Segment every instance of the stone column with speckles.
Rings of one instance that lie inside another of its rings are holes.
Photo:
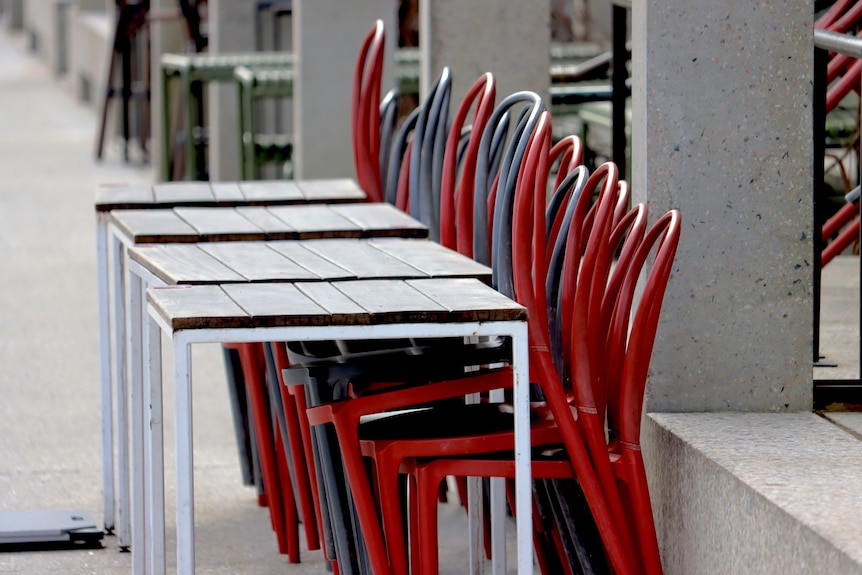
[[[652,219],[672,207],[681,209],[684,226],[651,365],[647,402],[647,411],[798,411],[812,408],[812,156],[811,119],[813,38],[811,4],[805,0],[771,2],[687,0],[633,2],[633,109],[632,136],[633,192],[637,200],[648,200]]]

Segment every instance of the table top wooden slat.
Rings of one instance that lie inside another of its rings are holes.
[[[171,203],[178,205],[198,203],[215,203],[215,197],[208,182],[190,182],[168,182],[157,184],[153,186],[154,201],[158,204]]]
[[[220,241],[227,238],[253,240],[265,235],[265,230],[244,216],[236,209],[185,207],[173,209],[177,215],[198,231],[200,235],[209,237],[211,241]]]
[[[281,253],[269,247],[269,243],[253,242],[213,242],[198,244],[201,250],[241,276],[246,281],[287,281],[320,280],[322,277]],[[316,255],[304,250],[310,259]]]
[[[123,184],[119,185],[102,185],[97,188],[95,199],[95,207],[97,211],[109,211],[115,209],[127,209],[136,208],[143,204],[151,204],[154,200],[152,186],[148,185],[130,185]]]
[[[371,314],[366,310],[335,287],[336,283],[324,282],[296,284],[297,288],[330,314],[330,322],[334,325],[369,325],[371,321]]]
[[[297,285],[288,283],[257,283],[253,284],[229,284],[221,286],[223,290],[235,303],[249,314],[255,327],[306,326],[329,325],[331,321],[331,313],[298,289]]]
[[[333,230],[340,230],[344,232],[343,237],[361,237],[362,229],[350,220],[334,212],[329,205],[304,205],[302,206],[278,206],[269,208],[269,212],[283,222],[290,228],[302,234],[319,234],[311,237],[326,237],[327,233]]]
[[[463,278],[433,278],[426,280],[409,280],[405,282],[445,308],[452,314],[465,320],[478,321],[527,320],[527,309],[521,305],[486,285],[471,279]]]
[[[337,205],[331,206],[332,211],[337,213],[357,224],[357,226],[366,231],[379,228],[383,226],[391,227],[404,226],[411,226],[417,229],[426,229],[419,221],[412,218],[407,214],[387,203],[363,203],[361,204]]]
[[[333,239],[311,240],[305,242],[305,247],[339,266],[352,272],[357,279],[382,277],[393,278],[413,278],[425,276],[424,272],[409,264],[377,249],[366,240]]]
[[[191,247],[187,244],[162,244],[140,245],[130,249],[131,258],[167,283],[202,283],[332,281],[351,279],[414,279],[428,277],[472,277],[490,283],[491,269],[427,240],[387,238],[383,239],[334,239],[262,242],[201,242]],[[398,244],[410,244],[400,255],[405,256],[399,259],[379,248],[382,246],[393,252],[399,252]],[[423,266],[411,265],[419,261]]]
[[[170,243],[199,241],[200,235],[198,231],[179,217],[171,210],[116,210],[111,213],[111,221],[122,233],[131,238],[136,243]]]
[[[110,213],[111,221],[135,243],[159,243],[182,242],[290,240],[328,238],[387,237],[427,237],[428,231],[424,225],[387,204],[379,204],[381,217],[379,222],[368,220],[364,229],[350,216],[356,211],[363,217],[368,216],[365,204],[342,204],[333,206],[320,204],[267,207],[240,207],[228,208],[180,207],[169,210],[115,210]]]
[[[364,191],[360,189],[354,180],[347,178],[339,179],[314,179],[297,181],[297,184],[302,192],[303,196],[307,202],[326,202],[330,203],[347,202],[357,202],[365,200],[367,196]]]
[[[303,267],[322,279],[330,280],[355,279],[355,274],[322,257],[305,247],[306,241],[275,241],[266,243],[271,249],[278,252],[296,264]]]
[[[288,180],[275,180],[273,181],[244,181],[239,183],[242,192],[248,202],[264,202],[278,200],[302,202],[306,199],[296,182]]]
[[[423,240],[404,240],[396,238],[377,238],[370,241],[371,245],[383,252],[401,260],[420,270],[430,277],[445,276],[454,276],[473,277],[489,281],[491,277],[491,269],[484,265],[455,251],[444,247],[436,243]]]
[[[155,185],[133,184],[102,185],[97,188],[95,196],[95,210],[101,212],[123,209],[165,209],[184,206],[209,206],[232,207],[243,205],[287,205],[311,203],[348,203],[365,201],[366,195],[352,179],[344,178],[300,181],[272,180],[245,182],[168,182]],[[249,188],[248,195],[239,185]]]
[[[253,223],[267,235],[274,234],[277,236],[299,237],[297,230],[290,226],[270,212],[268,208],[260,206],[242,206],[234,209],[243,217]]]
[[[209,244],[157,244],[148,247],[143,253],[135,248],[130,249],[129,256],[132,260],[142,264],[148,270],[169,285],[188,283],[198,284],[236,282],[247,281],[245,277],[224,263],[201,248]]]
[[[217,204],[223,205],[244,203],[246,201],[238,182],[211,182],[210,186]]]
[[[172,289],[150,288],[147,293],[147,299],[164,321],[174,329],[229,328],[324,325],[358,325],[427,322],[440,323],[474,321],[526,320],[526,309],[476,279],[419,279],[415,280],[355,280],[338,282],[274,283],[256,283],[190,286],[183,286]]]
[[[438,322],[447,321],[447,310],[404,281],[375,279],[333,283],[332,285],[371,314],[372,323],[393,323]]]
[[[235,303],[223,290],[221,286],[213,285],[201,285],[199,286],[182,286],[152,287],[147,290],[147,300],[164,320],[174,329],[237,328],[252,327],[252,319],[249,314]]]

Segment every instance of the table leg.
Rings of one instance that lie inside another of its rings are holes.
[[[124,299],[125,289],[124,275],[125,271],[125,245],[114,235],[112,241],[113,306],[114,370],[114,391],[116,422],[117,466],[117,528],[118,546],[123,550],[127,550],[130,544],[129,491],[129,462],[128,449],[129,445],[128,422],[128,391],[126,381],[125,319]]]
[[[150,575],[164,575],[166,571],[165,544],[165,512],[163,430],[162,385],[161,332],[159,326],[152,318],[144,317],[142,341],[144,345],[144,397],[149,402],[149,425],[145,435],[146,473],[145,481],[146,491],[147,514],[149,553],[148,562],[150,569]]]
[[[107,232],[107,214],[99,211],[96,216],[96,247],[99,347],[99,375],[101,411],[102,463],[102,483],[104,527],[107,532],[112,532],[115,525],[114,457],[113,416],[113,400],[111,374],[110,284],[108,271],[109,259]]]
[[[468,528],[470,543],[469,559],[470,561],[470,575],[477,575],[484,571],[483,529],[483,523],[484,503],[481,495],[482,483],[482,478],[476,477],[467,477],[467,483],[468,515]]]
[[[194,545],[194,536],[193,439],[191,373],[191,362],[190,345],[175,335],[173,344],[174,364],[175,436],[175,449],[177,484],[176,488],[177,540],[177,574],[182,575],[193,575],[195,566]]]
[[[130,450],[132,503],[131,507],[132,531],[132,574],[147,574],[146,555],[147,544],[144,511],[145,486],[144,481],[144,406],[142,373],[141,310],[143,298],[143,283],[139,276],[130,272],[127,265],[126,274],[127,348],[128,354],[128,384],[130,403]]]
[[[512,335],[513,346],[514,404],[515,436],[516,486],[517,547],[518,575],[533,575],[532,520],[532,508],[530,430],[530,405],[529,388],[527,323],[522,322]]]
[[[507,517],[506,508],[506,496],[505,479],[500,477],[491,477],[490,482],[490,497],[489,502],[490,512],[492,571],[493,575],[506,575],[506,550],[505,529]],[[490,402],[505,402],[505,395],[503,390],[492,390],[489,395]]]

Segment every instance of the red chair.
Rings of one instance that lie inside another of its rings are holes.
[[[277,537],[279,552],[287,554],[290,562],[299,563],[298,517],[290,479],[277,448],[280,438],[273,430],[271,415],[265,389],[265,362],[261,343],[226,345],[238,351],[245,381],[250,382],[247,386],[252,423],[258,450],[262,477],[266,494],[266,502],[270,512],[271,523]]]
[[[609,410],[610,456],[626,507],[630,524],[638,544],[646,573],[661,573],[661,564],[640,445],[641,414],[649,363],[655,339],[661,306],[670,274],[681,231],[681,218],[679,212],[673,210],[663,216],[650,230],[632,262],[613,313],[613,321],[608,339],[608,360],[604,364],[610,373],[606,373],[607,383],[615,391],[611,395],[618,403],[612,402]],[[650,250],[657,243],[658,248],[633,320],[630,322],[632,299],[638,277]]]
[[[366,192],[369,201],[378,202],[383,200],[383,191],[380,170],[380,99],[385,37],[383,22],[378,19],[368,33],[360,50],[354,75],[352,101],[352,132],[354,160],[358,185]]]
[[[396,369],[397,379],[435,378],[444,382],[433,387],[427,386],[404,393],[393,393],[388,389],[374,396],[373,391],[364,390],[362,398],[344,402],[327,404],[309,409],[308,416],[313,425],[334,422],[338,431],[339,441],[366,541],[375,571],[384,569],[389,560],[386,553],[393,554],[397,559],[393,560],[396,570],[406,566],[406,554],[398,543],[399,538],[387,532],[386,539],[389,549],[384,545],[373,495],[359,454],[356,433],[359,417],[368,413],[447,398],[464,396],[465,385],[479,385],[477,391],[489,389],[489,384],[499,388],[499,374],[492,377],[471,377],[469,383],[448,381],[464,375],[464,365],[484,365],[497,360],[509,351],[507,347],[472,349],[466,355],[463,344],[459,341],[456,345],[432,346],[419,357],[409,357],[402,369]],[[436,365],[450,366],[455,364],[456,368],[442,374]],[[385,380],[377,367],[372,367],[373,378]],[[472,135],[478,140],[482,133],[477,130]],[[489,78],[483,77],[480,82],[487,84]],[[485,106],[491,104],[486,93]],[[388,523],[389,531],[397,529]],[[472,105],[469,100],[461,108]],[[392,361],[391,354],[386,361]],[[400,532],[400,518],[397,527]]]
[[[532,277],[541,277],[544,251],[543,202],[544,194],[536,193],[531,199],[521,192],[516,208],[515,230],[530,229],[529,221],[533,219],[532,242],[526,241],[522,231],[515,231],[515,237],[522,240],[515,242],[516,292],[519,298],[531,311],[530,333],[533,352],[531,356],[531,369],[543,370],[546,376],[551,374],[542,389],[556,392],[549,395],[549,403],[558,425],[567,420],[574,434],[562,432],[574,470],[585,489],[585,494],[597,519],[611,559],[617,571],[628,572],[650,563],[638,553],[632,553],[632,537],[628,530],[628,519],[620,509],[613,510],[606,507],[605,497],[614,497],[619,500],[613,475],[608,483],[600,485],[593,471],[591,460],[587,455],[577,425],[581,417],[575,419],[564,397],[561,406],[559,384],[552,383],[556,376],[548,367],[547,346],[543,347],[542,321],[531,321],[543,315],[544,310],[540,306],[545,285],[533,286]],[[577,277],[576,305],[572,312],[582,313],[584,303],[590,304],[587,311],[594,316],[589,326],[591,334],[601,341],[609,323],[607,313],[603,314],[601,305],[604,300],[607,306],[616,301],[615,295],[622,293],[632,296],[628,288],[631,283],[621,284],[621,279],[630,267],[639,273],[646,250],[639,248],[645,223],[645,209],[640,207],[626,216],[621,215],[622,198],[627,198],[627,189],[620,189],[614,178],[609,178],[610,184],[604,186],[592,220],[588,222],[579,221],[571,227],[570,247],[577,246],[572,259],[579,259],[580,246],[585,245],[586,252],[582,271],[591,267],[587,262],[598,267],[600,272]],[[384,473],[381,461],[389,459],[385,467],[391,471],[393,462],[410,455],[428,457],[428,451],[443,451],[440,438],[429,440],[383,440],[363,442],[363,452],[376,458],[378,475],[382,478]],[[470,474],[481,473],[493,466],[501,474],[507,474],[506,469],[513,469],[509,463],[490,463],[488,459],[474,460]],[[628,235],[621,258],[609,283],[607,275],[615,248],[626,233]],[[602,363],[581,340],[570,338],[578,343],[577,353],[586,355],[582,361],[591,361],[595,372]],[[552,463],[541,462],[536,466],[537,473],[545,472],[555,477],[564,476],[560,462]],[[468,473],[468,464],[462,460],[456,464],[448,459],[441,463],[435,460],[434,465],[445,466],[448,472]],[[673,234],[660,248],[670,261],[678,239],[678,223]],[[430,493],[436,493],[438,481],[431,479],[431,483],[417,488],[426,503],[425,508],[430,507]],[[436,547],[433,542],[425,545],[421,566],[430,567],[433,574],[436,558],[429,558],[426,554],[430,548],[436,556]],[[647,237],[651,243],[663,233],[662,220]],[[608,460],[608,449],[602,429],[600,459]],[[420,513],[419,540],[425,540],[424,536],[430,528],[427,522],[422,528],[423,514]],[[525,164],[525,170],[535,169],[540,175],[545,170],[532,167],[534,156],[530,156]],[[451,447],[453,439],[446,437],[447,451],[441,455],[452,455],[457,449]],[[666,283],[669,268],[659,267],[653,269],[665,274],[661,290]],[[593,392],[592,377],[586,373],[586,387]],[[579,203],[587,204],[592,194],[582,194]],[[577,237],[586,228],[590,229],[586,241]],[[579,401],[584,412],[584,390],[580,389]],[[597,288],[604,285],[610,286],[611,293],[605,293]],[[614,532],[618,529],[627,540],[627,545],[622,545],[622,538]],[[526,207],[530,201],[535,202],[532,213],[528,212]],[[401,470],[417,469],[415,461]],[[462,447],[467,443],[467,438],[458,438]],[[531,182],[529,171],[524,181]],[[546,418],[537,418],[541,423],[547,422]],[[655,303],[655,298],[642,300]],[[670,218],[678,222],[678,214]],[[442,477],[438,468],[436,478]],[[381,490],[381,498],[385,497],[385,491]],[[658,306],[654,312],[657,321]],[[576,381],[575,387],[584,387]],[[544,181],[540,189],[544,193]],[[419,468],[428,469],[422,463]],[[624,284],[626,289],[617,289]],[[621,332],[627,334],[627,328]]]
[[[494,107],[496,92],[495,78],[492,74],[486,73],[477,80],[467,93],[453,121],[445,147],[440,198],[440,244],[472,258],[472,251],[474,185],[479,143]],[[463,141],[462,133],[467,116],[474,102],[476,107],[469,131],[469,140],[463,155],[463,163],[460,180],[456,187],[459,158],[459,149]]]
[[[510,448],[513,440],[511,427],[504,427],[498,434],[487,433],[469,437],[435,437],[431,439],[414,439],[409,441],[391,440],[363,441],[364,454],[374,457],[380,486],[380,493],[385,525],[388,516],[390,523],[395,522],[395,518],[400,516],[400,509],[397,513],[387,512],[386,494],[392,491],[386,487],[393,484],[393,475],[397,476],[398,466],[405,457],[434,456],[446,453],[461,453],[479,450],[484,452]],[[541,204],[539,220],[544,223],[544,178],[535,178],[536,170],[547,174],[547,166],[538,167],[539,155],[535,154],[532,159],[528,159],[523,170],[534,170],[524,181],[529,182],[529,191],[520,193],[519,198],[532,199],[534,180],[541,180],[541,193],[535,194]],[[542,443],[559,443],[561,439],[555,426],[538,426],[534,429],[535,439]],[[542,331],[541,314],[533,313],[530,320],[531,341],[534,347],[538,340],[536,334]],[[546,240],[544,226],[536,226],[536,245],[541,245],[540,252],[544,253]],[[365,425],[361,431],[366,437],[387,436],[387,432],[375,432],[371,426]],[[549,126],[546,116],[538,124],[543,127],[540,133],[550,142]],[[515,235],[523,240],[515,242],[515,246],[526,246],[529,252],[531,242],[518,233]],[[529,282],[533,270],[529,268],[526,272],[516,273],[516,277]],[[432,486],[427,486],[427,491],[420,489],[420,493],[436,493],[437,483]],[[405,416],[407,420],[414,423],[411,428],[424,427],[415,425],[415,416]],[[520,214],[527,214],[526,208],[522,204],[518,204]],[[419,553],[423,561],[432,559],[424,553]],[[534,257],[535,253],[518,261],[522,263]],[[524,224],[523,217],[515,220],[519,226]],[[544,282],[537,291],[544,295]],[[543,259],[540,255],[537,265],[541,267]],[[522,285],[522,291],[534,291]],[[547,417],[541,420],[547,424],[550,421]],[[441,422],[452,418],[442,416]],[[523,299],[533,299],[531,294]],[[390,499],[388,506],[394,505]]]

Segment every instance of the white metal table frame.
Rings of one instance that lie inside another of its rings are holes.
[[[144,455],[132,473],[133,507],[133,573],[159,575],[165,574],[166,562],[164,546],[164,455],[163,451],[161,334],[170,335],[173,351],[173,375],[174,383],[177,541],[176,556],[177,574],[192,575],[195,571],[191,351],[191,344],[208,343],[279,341],[314,341],[340,339],[438,338],[480,336],[510,337],[512,341],[512,367],[514,381],[517,543],[518,575],[533,574],[531,460],[527,322],[523,320],[481,321],[442,323],[394,323],[390,324],[181,329],[174,330],[149,302],[146,307],[148,317],[137,334],[132,330],[131,338],[140,337],[144,352],[139,365],[131,366],[144,377],[134,378],[132,388],[133,403],[140,407],[133,416],[132,439],[136,451]],[[131,273],[129,291],[131,310],[141,310],[146,296],[140,276]],[[504,508],[505,497],[502,480],[492,482],[492,509]],[[503,521],[495,520],[492,538],[496,545],[504,545]],[[495,552],[494,573],[505,573],[505,552]]]
[[[126,344],[128,339],[127,314],[129,295],[126,289],[128,266],[127,248],[135,246],[133,239],[111,223],[111,211],[98,211],[96,217],[97,282],[99,334],[99,357],[102,446],[102,481],[105,528],[110,531],[115,529],[119,548],[126,549],[131,545],[131,530],[129,482],[129,408],[128,365],[129,351]],[[116,463],[113,455],[116,445]]]
[[[200,200],[186,199],[159,201],[123,200],[118,203],[96,204],[96,245],[99,352],[99,379],[101,411],[103,516],[105,529],[109,532],[116,530],[119,547],[124,548],[129,546],[128,509],[128,467],[121,464],[128,461],[125,419],[126,396],[120,392],[125,389],[122,376],[125,372],[125,335],[115,328],[125,326],[123,302],[124,284],[125,246],[132,245],[132,240],[109,224],[114,209],[169,209],[182,206],[191,207],[196,206],[207,207],[268,206],[313,203],[349,203],[362,201],[359,197],[323,197],[319,200],[303,201],[303,195],[275,198],[266,196],[249,198],[240,194],[222,192],[221,197],[213,191],[214,197]],[[310,180],[315,183],[326,182],[338,189],[345,185],[346,178]],[[118,466],[116,476],[118,487],[115,491],[114,447],[116,441]],[[114,421],[115,412],[118,419]]]
[[[116,531],[118,546],[122,549],[128,548],[131,542],[128,483],[129,442],[127,417],[128,407],[126,328],[127,321],[125,287],[128,248],[135,245],[134,239],[111,222],[113,210],[96,210],[96,241],[99,353],[99,377],[101,412],[103,514],[106,531]],[[269,203],[264,204],[259,201],[253,205],[264,207],[291,204]],[[148,206],[154,209],[171,209],[177,205],[163,206]],[[230,209],[237,206],[229,203],[219,207]],[[116,444],[116,462],[113,454]]]
[[[141,430],[145,427],[144,398],[142,394],[144,373],[141,362],[143,357],[142,324],[145,312],[143,295],[149,286],[162,287],[174,284],[165,281],[151,270],[147,263],[137,261],[126,253],[123,285],[129,286],[124,295],[124,305],[126,324],[123,332],[128,370],[127,383],[118,385],[117,393],[126,393],[129,418],[129,435],[124,441],[130,440],[129,461],[122,461],[124,471],[130,468],[132,490],[137,485],[147,489],[151,487],[142,476],[145,463],[144,452],[150,448]],[[138,565],[137,569],[144,570],[142,555],[136,553],[135,549],[143,549],[145,545],[143,535],[146,523],[146,513],[140,501],[133,498],[131,512],[123,515],[125,522],[122,528],[130,533],[130,541],[133,554],[133,565]],[[115,250],[134,248],[128,237],[121,234],[111,225],[112,235],[122,242],[124,237],[127,242],[113,246]],[[426,240],[405,239],[408,241],[430,242]],[[121,484],[121,490],[127,487],[128,483]],[[498,401],[504,400],[501,393]],[[260,246],[265,246],[265,242],[260,242]],[[491,270],[487,270],[489,280]],[[301,282],[315,280],[295,280]],[[349,239],[358,242],[362,239]],[[315,240],[320,241],[338,241],[334,240]],[[469,260],[477,266],[481,265]],[[461,277],[456,274],[451,277]],[[124,509],[129,509],[128,503]]]

